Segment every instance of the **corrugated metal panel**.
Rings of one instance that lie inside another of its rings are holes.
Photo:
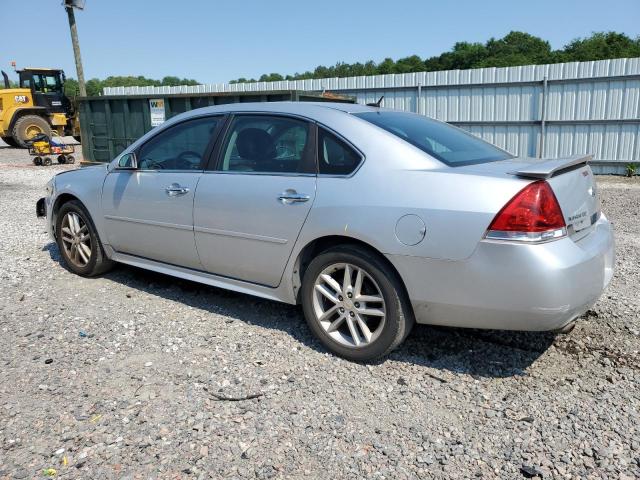
[[[455,124],[517,155],[554,157],[582,153],[593,153],[595,160],[617,162],[640,162],[640,57],[597,61],[525,66],[335,78],[237,84],[215,84],[181,87],[126,87],[104,88],[105,95],[149,95],[164,93],[260,92],[280,90],[332,91],[356,96],[359,103],[374,103],[384,94],[383,106],[422,114]],[[623,165],[594,166],[594,170],[623,172]]]

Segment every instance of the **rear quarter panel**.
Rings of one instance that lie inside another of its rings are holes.
[[[376,127],[370,126],[360,119],[354,119],[366,125],[340,125],[346,129],[338,130],[365,154],[364,164],[352,177],[344,178],[319,175],[315,202],[300,237],[299,245],[304,245],[316,238],[328,235],[343,235],[364,241],[385,254],[404,255],[454,260],[464,259],[471,255],[497,212],[529,181],[510,177],[489,176],[445,166],[411,145]],[[408,214],[419,215],[426,227],[426,234],[421,242],[413,246],[402,244],[396,236],[396,225],[399,219]]]

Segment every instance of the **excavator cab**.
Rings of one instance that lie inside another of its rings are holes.
[[[52,69],[41,69],[27,68],[29,69],[18,70],[20,88],[26,88],[31,90],[35,106],[44,107],[51,113],[64,113],[70,116],[73,114],[71,103],[64,93],[65,74],[62,70]]]

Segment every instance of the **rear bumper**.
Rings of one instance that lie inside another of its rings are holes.
[[[588,235],[576,242],[569,238],[537,245],[515,244],[501,242],[481,241],[472,256],[462,261],[448,261],[406,256],[388,255],[389,259],[397,268],[406,285],[418,323],[463,327],[537,331],[554,330],[564,326],[585,312],[599,297],[613,276],[614,258],[614,243],[612,226],[603,214]]]

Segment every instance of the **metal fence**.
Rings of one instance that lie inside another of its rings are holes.
[[[356,96],[360,103],[375,102],[384,94],[382,106],[419,113],[457,125],[517,155],[546,158],[589,153],[594,155],[593,169],[597,173],[624,173],[626,164],[640,161],[640,58],[479,69],[288,81],[168,87],[126,87],[104,88],[104,95],[141,95],[179,93],[236,92],[256,92],[278,90],[332,91]]]

